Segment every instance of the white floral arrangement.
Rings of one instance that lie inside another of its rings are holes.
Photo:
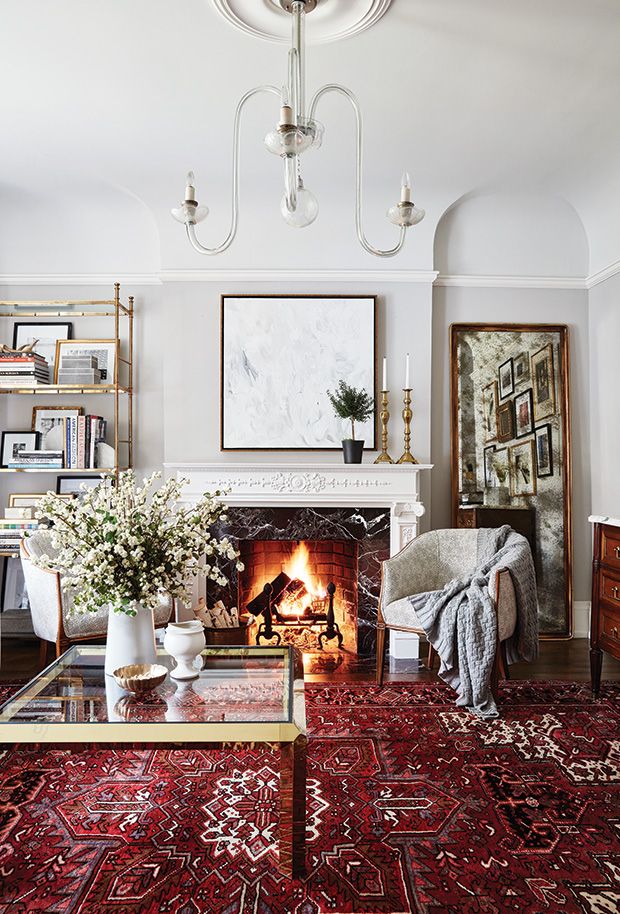
[[[131,470],[120,473],[117,482],[108,478],[76,499],[64,500],[49,492],[40,500],[36,514],[38,519],[51,521],[52,546],[59,551],[52,559],[46,555],[32,558],[33,564],[60,572],[64,588],[73,590],[73,604],[77,611],[97,611],[104,603],[116,612],[136,615],[135,603],[155,609],[163,593],[189,604],[191,600],[191,584],[199,575],[224,586],[228,581],[220,566],[225,562],[234,562],[237,570],[243,570],[238,552],[228,538],[215,536],[212,529],[217,522],[226,520],[225,507],[220,499],[223,492],[205,493],[196,504],[185,508],[179,507],[179,498],[188,480],[168,480],[160,488],[154,488],[162,473],[155,472],[137,487],[135,473]]]

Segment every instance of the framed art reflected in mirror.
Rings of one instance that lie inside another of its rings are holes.
[[[483,503],[476,516],[484,518],[484,509],[502,507],[507,524],[512,513],[529,512],[535,533],[533,540],[540,612],[539,625],[542,638],[569,638],[572,630],[572,555],[570,428],[568,358],[568,329],[566,325],[524,324],[456,324],[451,326],[451,466],[453,523],[456,527],[460,507],[473,502]],[[493,448],[491,410],[496,411],[497,433]],[[507,458],[500,467],[498,442]]]

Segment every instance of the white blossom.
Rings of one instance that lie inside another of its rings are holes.
[[[161,478],[161,472],[152,473],[138,488],[133,470],[119,475],[118,484],[111,487],[109,480],[104,480],[94,489],[85,491],[81,499],[68,502],[49,492],[40,500],[36,517],[53,521],[52,541],[58,553],[52,560],[46,554],[32,559],[33,563],[43,568],[54,568],[61,573],[64,587],[74,590],[73,603],[77,611],[95,611],[106,602],[114,610],[133,614],[133,601],[155,608],[162,592],[189,604],[191,600],[191,583],[200,575],[223,586],[228,582],[218,562],[234,563],[237,570],[242,570],[238,552],[227,537],[218,538],[212,528],[225,517],[220,491],[205,493],[196,504],[183,509],[178,504],[182,489],[189,480],[170,480],[154,491],[155,482]],[[209,561],[202,563],[204,556],[209,556]]]

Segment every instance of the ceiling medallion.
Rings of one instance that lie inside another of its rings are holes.
[[[332,42],[353,36],[369,28],[381,19],[391,5],[392,0],[310,0],[308,6],[316,5],[313,9],[308,8],[306,13],[312,12],[308,27],[308,44],[318,44]],[[290,16],[286,10],[287,0],[211,0],[214,7],[229,23],[253,37],[276,42],[287,42],[290,32]]]

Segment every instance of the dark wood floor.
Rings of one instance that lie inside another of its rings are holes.
[[[515,664],[510,668],[511,678],[522,679],[585,681],[590,680],[589,657],[589,643],[585,638],[559,642],[541,641],[539,660],[529,664]],[[311,655],[305,659],[305,674],[307,681],[315,682],[328,681],[373,681],[375,673],[375,658],[359,658],[343,653],[331,653],[327,651],[322,655]],[[9,682],[29,679],[39,671],[38,642],[24,639],[3,639],[0,663],[0,681]],[[434,679],[436,675],[414,661],[399,661],[390,663],[389,657],[386,663],[386,680],[428,681]],[[620,681],[620,662],[604,654],[603,679]]]

